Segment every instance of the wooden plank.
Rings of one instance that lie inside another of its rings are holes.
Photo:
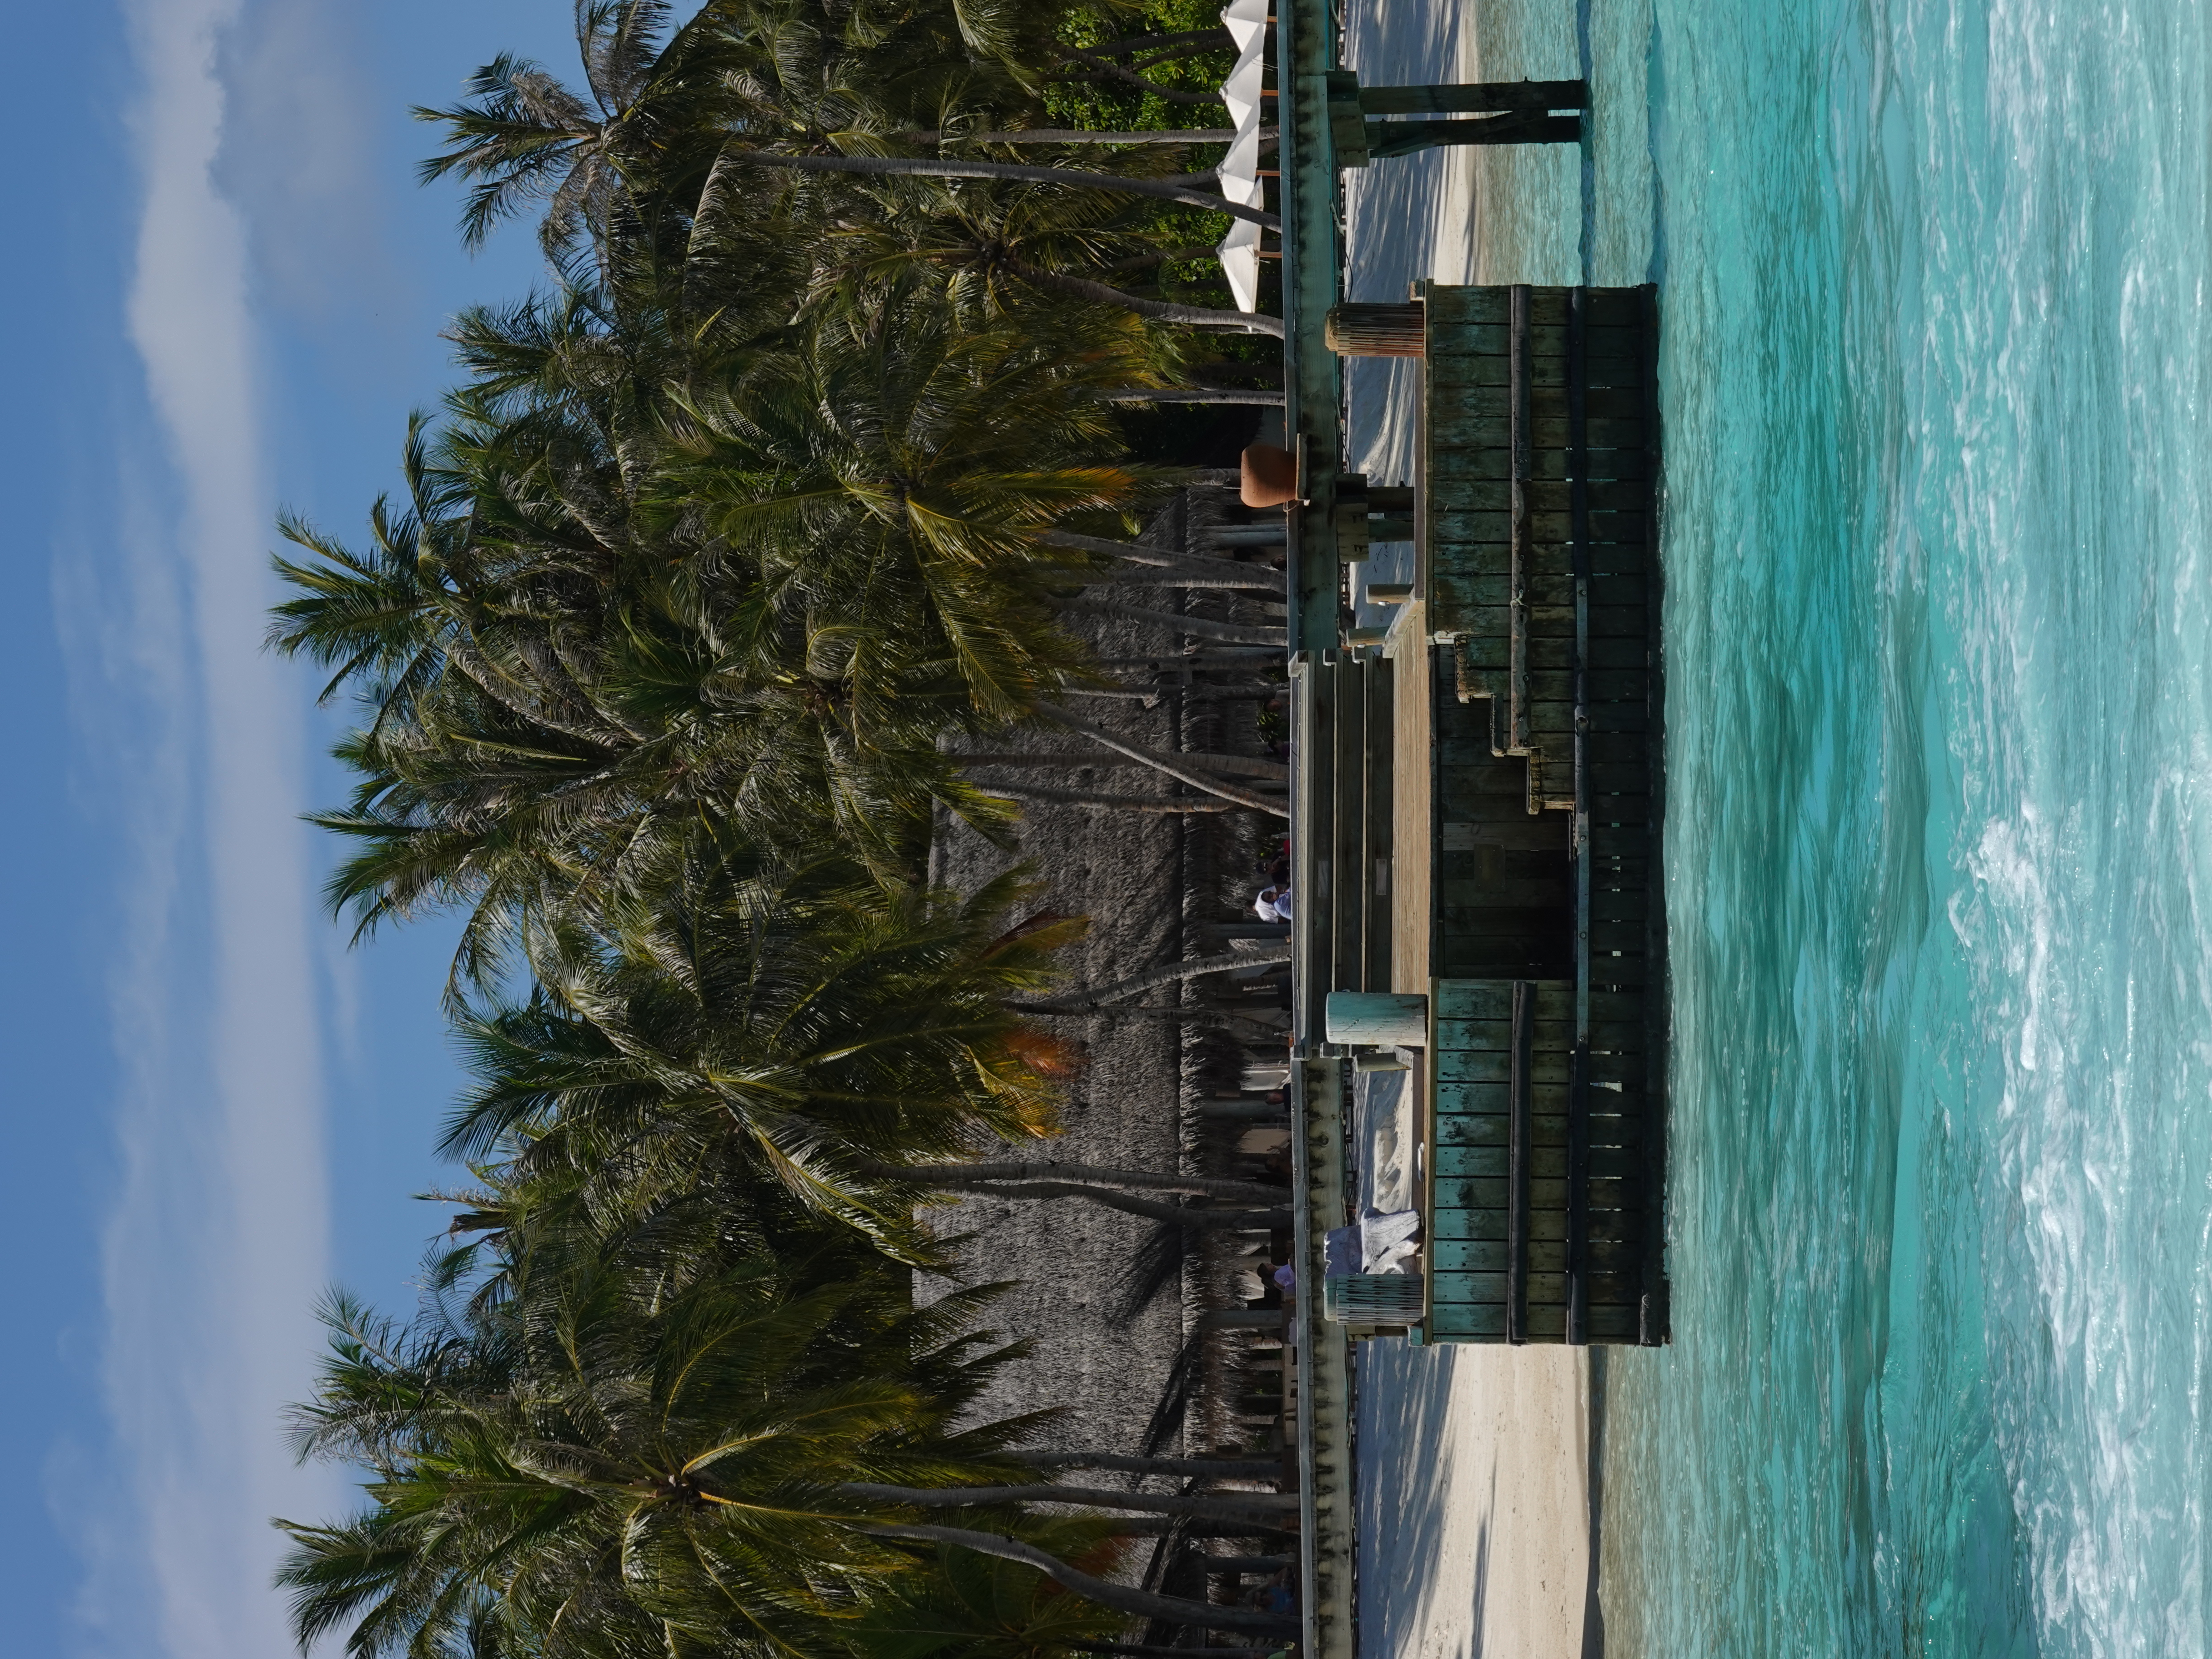
[[[1504,396],[1511,424],[1512,489],[1509,530],[1511,559],[1507,624],[1510,646],[1508,747],[1519,750],[1527,747],[1529,660],[1526,609],[1526,584],[1535,566],[1533,542],[1537,533],[1531,494],[1533,415],[1529,344],[1533,291],[1527,284],[1516,284],[1510,289],[1510,384]],[[1431,420],[1445,428],[1456,414],[1431,407]]]
[[[1642,604],[1589,606],[1589,633],[1593,639],[1608,639],[1631,637],[1642,641],[1648,639],[1648,619]]]
[[[1510,512],[1510,480],[1464,480],[1449,490],[1449,503],[1431,508],[1430,533],[1454,539],[1474,539],[1455,522],[1461,514]],[[1599,511],[1642,514],[1650,507],[1650,493],[1647,482],[1637,481],[1591,481],[1588,485],[1591,508]],[[1569,513],[1571,509],[1571,480],[1564,478],[1532,480],[1529,488],[1532,507],[1539,513]]]
[[[1432,1274],[1431,1290],[1434,1308],[1504,1304],[1510,1292],[1510,1272],[1455,1271]],[[1567,1304],[1571,1276],[1565,1271],[1532,1271],[1528,1279],[1527,1294],[1533,1333],[1539,1310],[1557,1310]],[[1592,1306],[1626,1307],[1632,1305],[1640,1290],[1637,1274],[1632,1270],[1591,1274],[1589,1287]]]
[[[1504,1340],[1505,1334],[1505,1310],[1504,1304],[1456,1304],[1433,1310],[1423,1327],[1431,1339],[1447,1341],[1482,1340]]]
[[[1454,909],[1480,908],[1565,908],[1570,902],[1569,884],[1562,878],[1453,878],[1448,875],[1435,884],[1440,902]]]
[[[1504,1240],[1453,1240],[1435,1242],[1426,1248],[1427,1266],[1432,1273],[1504,1272],[1509,1248]],[[1591,1245],[1589,1259],[1596,1271],[1632,1272],[1640,1264],[1640,1246],[1632,1240]],[[1530,1268],[1536,1272],[1565,1272],[1567,1248],[1564,1241],[1532,1241],[1529,1249]]]
[[[1428,290],[1429,326],[1432,332],[1442,327],[1458,329],[1485,325],[1499,325],[1506,321],[1507,306],[1504,289],[1496,286],[1433,284]]]
[[[1641,987],[1647,981],[1647,966],[1643,956],[1592,956],[1591,982],[1611,987]]]
[[[1450,489],[1462,482],[1510,480],[1512,475],[1510,447],[1478,442],[1448,446],[1432,445],[1427,456],[1429,499],[1442,511],[1454,507]],[[1628,442],[1591,450],[1592,478],[1609,482],[1640,481],[1648,476],[1649,459],[1640,443]],[[1532,474],[1534,480],[1565,482],[1570,475],[1565,444],[1546,445],[1540,442],[1532,453]],[[1607,422],[1608,428],[1626,423]]]
[[[1509,1053],[1514,1038],[1511,1019],[1455,1018],[1436,1021],[1433,1026],[1432,1046],[1437,1054]],[[1575,1036],[1571,1012],[1567,1018],[1535,1020],[1532,1041],[1537,1051],[1567,1053],[1574,1047]]]
[[[1592,949],[1601,951],[1644,951],[1648,946],[1647,923],[1641,918],[1632,921],[1592,921],[1589,930]]]
[[[1643,289],[1626,286],[1622,288],[1591,288],[1587,290],[1588,321],[1592,326],[1640,328],[1645,319],[1645,301]],[[1560,294],[1563,307],[1565,290],[1544,290]]]
[[[1628,638],[1592,638],[1589,642],[1588,659],[1592,669],[1644,669],[1649,665],[1649,647],[1647,641],[1642,637]]]
[[[1514,995],[1512,981],[1481,981],[1465,979],[1442,979],[1435,985],[1433,1005],[1436,1018],[1441,1020],[1510,1018]],[[1534,982],[1534,1015],[1540,1021],[1572,1018],[1574,987],[1571,981],[1548,983],[1540,981]]]
[[[1532,1108],[1531,1087],[1538,1059],[1531,1051],[1537,1016],[1537,986],[1523,980],[1513,988],[1511,1053],[1509,1057],[1511,1082],[1510,1153],[1512,1165],[1507,1183],[1506,1200],[1511,1211],[1506,1301],[1508,1340],[1525,1340],[1532,1211],[1540,1183],[1532,1179],[1529,1122]],[[1526,318],[1524,290],[1516,291],[1516,324]],[[1462,1184],[1479,1189],[1492,1183],[1474,1182]],[[1441,1203],[1444,1183],[1435,1182]]]
[[[1613,701],[1590,704],[1590,730],[1594,732],[1647,732],[1652,724],[1649,705],[1643,698],[1633,701]]]
[[[1503,607],[1508,603],[1510,570],[1485,571],[1447,569],[1437,574],[1438,592],[1449,594],[1453,605],[1464,611]],[[1553,605],[1572,603],[1572,576],[1564,572],[1538,571],[1530,577],[1526,591],[1531,605]]]
[[[1590,816],[1593,823],[1623,826],[1646,824],[1650,820],[1650,806],[1649,797],[1639,795],[1593,795],[1590,803]]]
[[[1496,442],[1492,424],[1510,420],[1516,407],[1524,407],[1535,422],[1565,422],[1568,412],[1568,364],[1562,358],[1527,363],[1526,405],[1516,404],[1512,362],[1510,357],[1466,357],[1441,363],[1431,374],[1428,416],[1444,442],[1453,444]],[[1589,394],[1592,418],[1635,422],[1640,436],[1644,415],[1642,391],[1632,382],[1626,388],[1592,390]]]
[[[1644,1079],[1647,1063],[1641,1051],[1606,1050],[1590,1052],[1588,1061],[1593,1083],[1638,1083]]]
[[[1565,935],[1571,919],[1565,906],[1523,908],[1476,903],[1461,904],[1440,902],[1437,913],[1443,918],[1448,936],[1467,942],[1507,940],[1526,941],[1546,949],[1565,949]]]
[[[1511,1213],[1503,1207],[1479,1208],[1437,1206],[1430,1216],[1429,1237],[1439,1242],[1486,1241],[1510,1244]],[[1588,1224],[1592,1243],[1623,1243],[1641,1241],[1645,1223],[1643,1211],[1608,1206],[1593,1208]],[[1553,1208],[1533,1207],[1528,1217],[1530,1246],[1540,1242],[1565,1243],[1567,1217],[1563,1205]]]
[[[1434,1173],[1437,1182],[1503,1178],[1510,1176],[1510,1146],[1502,1143],[1442,1146],[1436,1149]],[[1594,1146],[1588,1149],[1588,1175],[1623,1180],[1640,1178],[1642,1155],[1634,1146]],[[1570,1147],[1562,1135],[1561,1139],[1534,1138],[1530,1152],[1532,1176],[1539,1179],[1570,1180]]]
[[[1612,1308],[1593,1307],[1589,1318],[1589,1334],[1592,1341],[1631,1342],[1638,1340],[1639,1334],[1639,1310],[1638,1307]]]
[[[1435,921],[1429,889],[1436,863],[1434,841],[1439,820],[1431,745],[1436,734],[1432,647],[1427,643],[1429,611],[1425,599],[1417,594],[1402,626],[1385,650],[1393,663],[1394,690],[1391,836],[1393,850],[1390,902],[1390,989],[1425,994],[1431,976],[1430,947]]]
[[[1588,762],[1601,768],[1626,763],[1642,767],[1648,763],[1650,750],[1649,738],[1642,732],[1626,733],[1593,732],[1586,742],[1585,756]]]
[[[1462,936],[1454,932],[1449,917],[1441,922],[1437,955],[1444,969],[1455,976],[1487,977],[1511,975],[1547,978],[1572,970],[1572,957],[1565,939],[1541,939],[1496,935]]]
[[[1438,1084],[1506,1081],[1515,1076],[1515,1057],[1510,1050],[1439,1050],[1431,1058]],[[1568,1081],[1570,1066],[1566,1049],[1535,1049],[1529,1057],[1530,1081],[1564,1085]]]
[[[1464,1116],[1503,1115],[1508,1109],[1505,1084],[1468,1083],[1446,1085],[1440,1082],[1437,1089],[1439,1137],[1449,1139],[1450,1126]],[[1556,1090],[1539,1083],[1532,1097],[1535,1111],[1565,1111],[1565,1103],[1564,1085]]]
[[[1439,826],[1440,860],[1480,854],[1490,861],[1481,867],[1504,872],[1534,867],[1520,860],[1556,860],[1565,857],[1567,839],[1565,827],[1556,821],[1530,817],[1524,813],[1518,818],[1500,821],[1447,820]],[[1455,862],[1439,866],[1447,872],[1457,868]]]

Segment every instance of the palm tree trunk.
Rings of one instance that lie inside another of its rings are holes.
[[[1237,787],[1128,743],[1077,715],[1053,705],[1041,703],[1036,706],[1037,714],[1078,733],[1090,737],[1111,750],[1144,762],[1181,781],[1220,797],[1285,819],[1291,816],[1286,805]]]
[[[1282,574],[1271,566],[1257,566],[1239,561],[1054,530],[1044,532],[1036,538],[1041,544],[1104,555],[1127,562],[1164,568],[1188,568],[1211,574],[1272,573],[1278,586]]]
[[[1077,145],[1147,145],[1231,143],[1238,136],[1237,128],[1174,129],[1137,131],[1116,131],[1037,128],[1015,131],[946,133],[940,131],[914,131],[897,135],[906,142],[920,143],[981,143],[1018,144],[1031,143]],[[1272,129],[1263,133],[1263,143],[1272,136]]]
[[[957,1181],[1069,1181],[1100,1183],[1182,1194],[1276,1204],[1288,1197],[1285,1188],[1234,1179],[1135,1170],[1119,1167],[1062,1164],[1053,1161],[990,1160],[970,1163],[918,1167],[881,1164],[865,1165],[869,1173],[924,1185],[946,1184]]]
[[[957,1488],[917,1487],[867,1483],[844,1483],[836,1489],[845,1495],[876,1502],[927,1507],[965,1507],[1050,1503],[1139,1513],[1183,1516],[1213,1520],[1263,1519],[1296,1512],[1300,1504],[1297,1495],[1275,1492],[1240,1492],[1212,1496],[1198,1494],[1152,1494],[1116,1489],[1066,1486],[1052,1483]]]
[[[1008,784],[994,782],[980,786],[989,794],[1013,799],[1075,805],[1088,805],[1152,815],[1182,815],[1218,813],[1243,810],[1238,803],[1222,799],[1181,800],[1121,795],[1113,793],[1057,789],[1024,783]]]
[[[1160,624],[1188,636],[1258,646],[1285,646],[1286,635],[1283,629],[1266,629],[1218,622],[1125,605],[1115,601],[1076,599],[1060,601],[1060,608]]]
[[[1145,389],[1104,392],[1094,394],[1100,401],[1122,403],[1170,403],[1198,405],[1214,404],[1283,407],[1286,398],[1282,391],[1245,389]]]
[[[1024,1007],[1022,1011],[1086,1012],[1101,1009],[1107,1002],[1164,984],[1252,966],[1277,964],[1292,960],[1292,951],[1286,945],[1279,949],[1234,952],[1169,964],[1107,986],[1071,993]]]
[[[1098,173],[1081,169],[1034,167],[1019,164],[897,157],[793,155],[747,149],[726,150],[739,162],[770,168],[869,175],[988,179],[1085,185],[1149,196],[1224,213],[1279,232],[1282,227],[1279,216],[1179,183]],[[1244,313],[1222,313],[1245,321]]]
[[[1008,1535],[951,1527],[885,1524],[866,1528],[878,1536],[963,1547],[980,1553],[1030,1565],[1071,1591],[1100,1605],[1135,1618],[1276,1635],[1296,1635],[1301,1622],[1294,1617],[1224,1607],[1162,1595],[1102,1579],[1080,1571],[1044,1551]]]
[[[1176,1477],[1264,1479],[1280,1479],[1285,1466],[1280,1459],[1144,1457],[1086,1450],[1066,1452],[1016,1452],[1006,1454],[1012,1461],[1038,1468],[1097,1468],[1135,1474]]]
[[[1283,319],[1267,314],[1148,300],[1088,279],[1042,270],[1019,261],[1009,259],[1006,267],[1021,279],[1037,286],[1097,302],[1116,306],[1164,321],[1189,325],[1230,327],[1279,338],[1286,338]],[[1239,217],[1252,217],[1259,210],[1237,210],[1234,204],[1230,208]]]
[[[1030,1201],[1073,1198],[1195,1231],[1226,1229],[1260,1231],[1289,1224],[1292,1213],[1289,1206],[1224,1210],[1148,1200],[1110,1188],[1071,1182],[1039,1181],[1010,1183],[946,1179],[933,1184],[941,1190],[1014,1200]]]
[[[1066,767],[1134,765],[1142,763],[1127,760],[1120,762],[1094,759],[1085,751],[951,751],[947,757],[964,766]],[[1284,763],[1263,757],[1226,755],[1194,751],[1177,753],[1177,758],[1216,774],[1283,780],[1289,776],[1289,769]]]

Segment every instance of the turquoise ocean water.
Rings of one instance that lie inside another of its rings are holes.
[[[1590,152],[1486,160],[1468,256],[1481,280],[1660,282],[1668,454],[1668,859],[1676,1023],[1670,1231],[1675,1344],[1604,1359],[1600,1594],[1609,1653],[2197,1655],[2212,1647],[2212,635],[2211,8],[2171,0],[2129,4],[1746,0],[1515,5],[1386,9],[1354,24],[1354,58],[1412,68],[1444,40],[1491,78],[1592,71],[1601,105]],[[1384,298],[1439,251],[1392,230],[1384,206],[1435,186],[1408,175],[1354,201],[1355,293]],[[1376,1400],[1413,1385],[1433,1358],[1400,1353],[1367,1367]]]

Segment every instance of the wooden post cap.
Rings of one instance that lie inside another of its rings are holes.
[[[1425,353],[1425,307],[1422,301],[1389,303],[1343,303],[1332,307],[1326,315],[1325,338],[1329,349],[1342,356],[1423,357]]]
[[[1424,1048],[1427,1043],[1429,998],[1423,994],[1340,991],[1328,994],[1324,1006],[1324,1038],[1332,1043]]]
[[[1254,444],[1243,450],[1241,461],[1240,499],[1245,507],[1258,508],[1282,507],[1297,499],[1297,459],[1291,452],[1273,445]]]

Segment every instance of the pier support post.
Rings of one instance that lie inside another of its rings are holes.
[[[1328,106],[1336,165],[1346,169],[1439,146],[1580,142],[1581,112],[1588,107],[1587,84],[1582,81],[1534,82],[1362,88],[1354,71],[1336,69],[1328,74]],[[1444,121],[1395,122],[1368,118],[1406,114],[1461,114],[1477,118]]]

